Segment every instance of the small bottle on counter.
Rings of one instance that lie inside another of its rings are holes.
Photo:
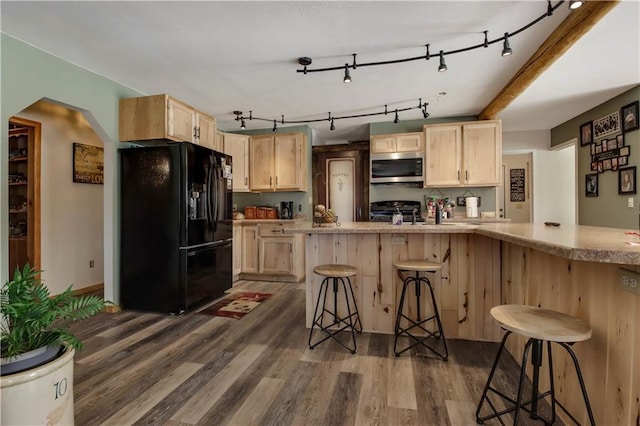
[[[440,203],[436,203],[435,210],[435,224],[441,224],[442,222],[443,214],[442,209]]]

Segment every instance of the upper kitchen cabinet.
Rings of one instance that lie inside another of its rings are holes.
[[[227,155],[231,155],[233,164],[232,168],[233,178],[233,192],[249,192],[249,178],[248,174],[249,168],[249,141],[250,137],[246,135],[235,134],[231,133],[224,133],[224,151]]]
[[[227,154],[225,150],[224,139],[224,133],[218,130],[216,130],[214,139],[213,148],[216,151],[221,152]]]
[[[406,133],[396,134],[376,135],[371,137],[370,148],[371,154],[388,153],[411,152],[422,152],[424,148],[424,134],[420,132],[415,133]]]
[[[486,121],[432,125],[425,126],[426,167],[425,176],[425,187],[487,186],[498,186],[500,182],[500,171],[502,138],[501,129],[501,120],[487,120]]]
[[[119,106],[119,141],[138,141],[160,139],[167,139],[180,142],[186,141],[200,144],[212,148],[215,143],[216,123],[215,118],[197,110],[187,104],[165,94],[133,98],[120,99]]]
[[[249,143],[249,187],[251,191],[307,191],[307,143],[305,135],[301,133],[284,133],[275,135],[259,135],[251,136]]]

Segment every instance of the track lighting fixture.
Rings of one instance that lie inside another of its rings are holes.
[[[349,83],[352,81],[349,73],[348,64],[345,64],[345,73],[343,81],[345,83]]]
[[[571,0],[570,2],[569,0],[569,9],[574,10],[582,6],[584,2],[582,1],[575,0]]]
[[[440,58],[440,63],[438,68],[438,72],[443,72],[447,71],[447,66],[444,60],[444,54],[442,50],[441,50],[439,54]]]
[[[335,130],[334,120],[342,119],[359,118],[364,117],[382,115],[388,115],[390,112],[385,104],[384,111],[353,115],[349,115],[334,117],[329,113],[327,118],[304,120],[285,120],[284,115],[281,115],[281,124],[302,124],[326,121],[330,122],[330,130]],[[254,117],[251,110],[249,117],[244,117],[241,110],[232,111],[236,116],[235,120],[240,122],[241,129],[245,131],[245,120],[258,120],[262,121],[273,122],[273,132],[278,131],[277,124],[277,120],[269,118]],[[395,112],[394,123],[399,123],[399,113],[416,109],[420,109],[425,119],[429,117],[427,110],[428,103],[423,103],[421,98],[420,98],[417,106],[408,107],[395,109],[393,112]]]
[[[547,5],[545,8],[544,13],[537,17],[527,24],[516,30],[504,33],[504,37],[490,40],[488,36],[488,31],[483,31],[484,39],[480,43],[466,47],[446,51],[440,50],[440,64],[438,68],[439,73],[448,70],[444,60],[445,55],[457,54],[481,48],[486,48],[495,43],[503,42],[502,56],[506,56],[512,53],[508,38],[520,34],[551,15],[564,2],[563,0],[557,1],[553,6],[551,0],[547,0]],[[297,69],[296,72],[305,74],[317,72],[344,70],[344,83],[350,82],[349,68],[374,66],[401,63],[419,60],[430,60],[429,44],[425,44],[426,48],[426,54],[421,56],[356,64],[356,54],[352,54],[353,58],[353,65],[346,63],[343,65],[323,68],[309,69],[308,67],[312,62],[311,58],[307,57],[300,57],[297,62],[304,67],[301,69]],[[581,6],[585,2],[581,1],[569,1],[569,9],[575,9]]]
[[[504,37],[503,48],[502,52],[502,56],[507,56],[512,54],[512,49],[510,48],[509,39],[509,34],[505,32]]]

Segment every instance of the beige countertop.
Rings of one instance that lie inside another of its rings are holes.
[[[303,222],[287,228],[284,233],[326,233],[330,234],[357,233],[472,233],[497,239],[570,259],[594,262],[640,265],[640,245],[630,245],[629,242],[640,242],[640,236],[625,234],[625,229],[572,225],[563,225],[556,227],[539,224],[487,223],[478,224],[474,223],[454,222],[440,225],[424,224],[412,224],[394,225],[386,223],[360,222],[341,223],[340,227],[335,224],[325,224],[315,227],[309,222]]]

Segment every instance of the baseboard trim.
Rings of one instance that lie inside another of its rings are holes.
[[[73,290],[73,294],[76,296],[85,295],[83,294],[92,293],[98,291],[104,291],[104,283],[100,283],[98,284],[97,284],[82,288],[75,290]]]

